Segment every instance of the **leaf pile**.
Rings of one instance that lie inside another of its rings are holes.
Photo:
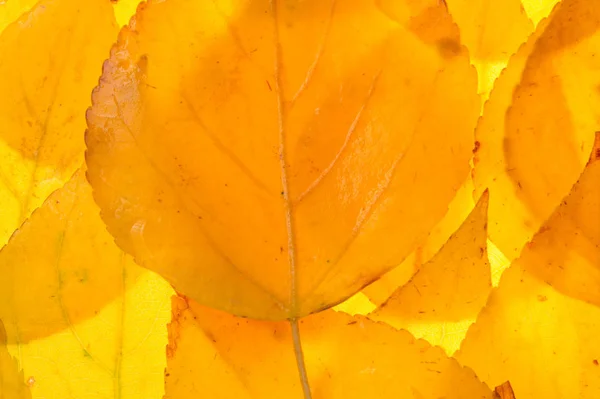
[[[87,0],[0,0],[0,335],[0,399],[43,398],[376,398],[594,399],[600,396],[600,210],[600,6],[583,0],[399,0],[196,0]]]

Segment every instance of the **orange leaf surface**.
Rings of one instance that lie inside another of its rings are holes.
[[[53,193],[11,238],[0,254],[0,318],[4,321],[9,348],[18,359],[27,379],[31,381],[33,395],[37,398],[114,398],[119,396],[144,399],[162,395],[162,371],[165,367],[164,348],[167,339],[164,325],[168,319],[171,288],[153,273],[139,267],[115,245],[99,217],[99,211],[83,172],[78,172],[65,186]]]
[[[492,392],[474,376],[471,370],[462,367],[453,359],[447,357],[441,349],[431,346],[423,340],[415,340],[408,332],[396,330],[382,323],[375,323],[362,316],[353,317],[330,310],[300,320],[300,325],[308,374],[314,399],[357,398],[467,398],[471,399],[492,398]],[[218,399],[233,398],[300,398],[302,394],[296,371],[289,324],[285,322],[266,322],[241,318],[207,308],[181,297],[173,297],[173,320],[169,326],[168,367],[166,373],[166,399],[179,399],[205,397]]]
[[[31,399],[31,392],[23,381],[23,374],[19,371],[17,363],[10,355],[6,348],[6,333],[2,322],[0,319],[0,399]]]
[[[0,246],[5,244],[10,235],[47,197],[50,193],[64,184],[82,163],[84,144],[81,135],[85,128],[85,112],[90,100],[90,93],[96,82],[100,70],[99,65],[106,56],[117,30],[111,5],[108,0],[65,0],[49,1],[40,2],[11,25],[0,31],[0,140],[0,207],[2,214],[0,221]]]
[[[442,216],[468,171],[474,121],[478,113],[475,72],[457,41],[455,28],[447,23],[447,36],[416,23],[408,29],[367,1],[345,2],[308,1],[293,5],[269,1],[197,2],[174,0],[166,2],[150,1],[142,6],[129,28],[124,29],[106,64],[88,116],[87,151],[88,175],[104,219],[119,245],[145,266],[160,273],[180,291],[206,305],[260,319],[286,319],[305,315],[337,304],[401,262]]]
[[[581,298],[597,304],[600,261],[599,201],[600,195],[600,154],[595,154],[572,191],[518,259],[503,275],[498,288],[493,291],[485,308],[469,331],[456,357],[463,364],[473,367],[479,377],[492,387],[509,379],[518,399],[598,398],[600,394],[600,343],[597,338],[600,327],[600,310],[598,306],[574,298]],[[552,275],[551,282],[555,287],[541,280]],[[597,148],[600,152],[600,133]]]
[[[597,91],[600,78],[596,51],[600,43],[600,8],[590,7],[588,2],[576,0],[564,0],[556,8],[550,18],[539,25],[536,33],[511,61],[505,73],[499,78],[476,132],[478,150],[475,156],[474,183],[478,193],[490,188],[490,237],[509,258],[513,260],[567,193],[580,174],[589,155],[593,140],[593,132],[600,130],[600,98]]]
[[[450,355],[458,348],[468,328],[484,305],[491,288],[490,267],[487,257],[487,216],[488,194],[485,192],[475,208],[459,229],[450,238],[434,258],[423,266],[419,270],[407,284],[400,288],[382,305],[369,315],[371,319],[385,322],[397,328],[405,328],[418,338],[424,338],[433,345],[441,345]]]

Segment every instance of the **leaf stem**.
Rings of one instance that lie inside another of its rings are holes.
[[[300,337],[299,327],[298,323],[298,319],[294,318],[290,319],[290,323],[292,330],[292,336],[294,349],[297,365],[298,370],[301,382],[304,395],[304,399],[312,399],[312,396],[308,379],[304,358]]]

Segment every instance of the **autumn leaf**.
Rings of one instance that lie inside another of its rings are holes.
[[[107,225],[121,247],[133,255],[143,265],[162,274],[176,289],[205,304],[237,314],[266,319],[283,319],[306,315],[340,302],[400,262],[439,219],[468,171],[473,125],[478,109],[474,72],[457,42],[449,54],[447,44],[432,45],[412,34],[367,2],[309,2],[290,7],[265,1],[237,2],[230,8],[223,2],[212,3],[175,1],[150,2],[139,10],[134,24],[124,30],[106,65],[88,117],[87,151],[88,174]],[[178,20],[176,32],[169,20]]]
[[[14,0],[8,1],[4,0],[3,2],[0,2],[0,34],[9,25],[17,20],[23,14],[28,11],[36,4],[37,0]]]
[[[64,184],[82,163],[84,143],[81,136],[85,126],[84,112],[89,103],[90,93],[96,82],[100,69],[99,65],[106,56],[117,30],[111,5],[107,0],[78,1],[74,0],[48,1],[42,1],[0,32],[0,124],[0,206],[2,213],[0,220],[0,245],[5,244],[10,235],[46,198],[50,193]],[[15,6],[11,0],[8,13],[17,13],[26,3],[17,1]]]
[[[527,39],[534,27],[523,7],[520,0],[506,0],[502,1],[490,0],[445,0],[451,15],[460,28],[461,39],[469,51],[471,59],[478,71],[479,79],[479,91],[483,97],[483,101],[487,98],[495,80],[505,66],[510,56],[515,53],[523,41]]]
[[[490,237],[510,259],[514,259],[567,193],[580,174],[589,155],[593,140],[593,132],[600,130],[598,109],[600,105],[597,89],[600,79],[595,63],[596,49],[600,42],[600,9],[589,6],[588,1],[564,0],[557,6],[549,20],[542,22],[532,37],[511,60],[507,69],[497,82],[476,131],[476,147],[474,181],[478,194],[489,187],[490,193]]]
[[[362,291],[371,301],[377,305],[381,305],[400,287],[407,283],[419,268],[424,264],[431,260],[434,256],[448,240],[453,233],[458,229],[472,210],[474,206],[473,195],[473,182],[469,175],[459,189],[453,199],[449,204],[447,213],[432,229],[428,235],[406,259],[399,265],[385,274],[379,279],[363,289]]]
[[[530,18],[536,27],[542,19],[546,18],[550,14],[552,10],[561,0],[523,0],[522,4],[529,18]]]
[[[382,323],[375,323],[362,316],[353,317],[330,310],[300,320],[308,374],[315,399],[354,398],[493,398],[489,388],[477,380],[471,370],[462,367],[453,359],[446,357],[442,350],[431,346],[423,340],[417,340],[405,331],[398,331]],[[263,398],[270,397],[293,398],[302,396],[291,348],[291,335],[289,324],[249,320],[206,308],[182,297],[173,297],[173,320],[169,326],[168,367],[166,373],[166,399],[179,399],[203,397],[218,398]]]
[[[0,399],[31,399],[31,392],[23,381],[23,374],[19,370],[16,362],[10,355],[6,348],[6,333],[2,322],[0,319]]]
[[[468,328],[484,305],[491,288],[490,267],[487,257],[487,216],[488,194],[484,193],[474,210],[431,261],[421,267],[407,284],[397,289],[386,302],[369,315],[371,319],[385,322],[399,329],[404,327],[418,338],[425,338],[429,343],[443,347],[450,356],[458,348]]]
[[[9,348],[18,360],[32,386],[33,397],[80,398],[114,398],[118,397],[143,398],[158,397],[162,391],[162,371],[165,365],[163,348],[166,343],[166,331],[164,327],[169,315],[169,298],[172,291],[166,283],[152,273],[140,268],[116,246],[103,225],[83,172],[77,172],[65,186],[51,195],[46,201],[14,235],[0,253],[0,317],[5,323]]]
[[[600,344],[597,338],[600,327],[600,307],[575,298],[580,298],[596,303],[599,279],[600,252],[599,211],[600,185],[600,134],[596,135],[597,144],[591,160],[577,183],[558,209],[534,237],[521,256],[503,275],[499,287],[492,292],[487,305],[469,331],[456,357],[463,364],[473,367],[479,377],[493,387],[509,379],[518,399],[539,398],[596,398],[600,393]],[[549,277],[556,287],[543,281]]]
[[[596,142],[591,154],[591,158],[584,172],[567,197],[544,224],[522,255],[521,260],[527,269],[559,291],[569,296],[600,306],[600,140],[600,133],[596,133]]]

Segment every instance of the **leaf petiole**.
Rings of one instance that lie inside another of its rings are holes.
[[[292,336],[295,355],[298,370],[301,382],[304,395],[304,399],[312,399],[312,396],[309,383],[305,365],[304,356],[301,344],[299,328],[298,319],[294,318],[289,320],[292,330]]]

